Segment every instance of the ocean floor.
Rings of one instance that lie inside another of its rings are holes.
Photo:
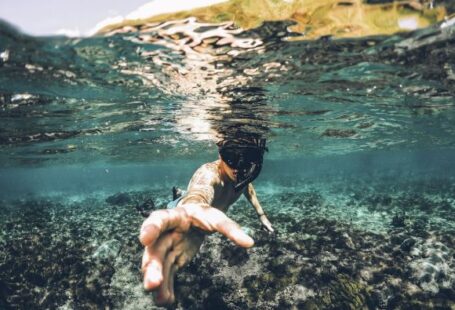
[[[455,309],[455,183],[453,179],[395,182],[392,186],[389,180],[377,180],[373,183],[360,180],[355,181],[338,178],[329,182],[307,182],[283,184],[264,183],[257,188],[259,198],[277,232],[271,235],[262,230],[252,207],[243,199],[229,209],[229,215],[243,226],[255,239],[255,246],[247,250],[237,248],[218,234],[210,235],[193,261],[178,274],[176,281],[176,303],[173,308],[186,309]],[[117,193],[91,198],[72,199],[62,196],[0,202],[0,309],[155,309],[151,294],[143,292],[140,268],[142,248],[138,240],[139,228],[147,212],[164,206],[171,197],[170,189]]]

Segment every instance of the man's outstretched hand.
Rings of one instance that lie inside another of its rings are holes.
[[[225,215],[222,211],[207,205],[190,203],[173,209],[154,211],[142,224],[140,235],[140,241],[145,247],[142,262],[142,269],[144,276],[144,286],[146,290],[156,290],[156,303],[161,304],[169,304],[175,300],[173,282],[176,271],[190,261],[200,248],[205,235],[201,230],[208,232],[219,232],[239,246],[247,248],[253,246],[254,241],[241,229],[239,225]]]

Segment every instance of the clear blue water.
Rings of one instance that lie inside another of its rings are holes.
[[[105,198],[119,192],[152,191],[156,204],[165,203],[172,185],[185,186],[193,171],[202,163],[216,159],[215,139],[238,133],[259,135],[267,139],[269,149],[261,176],[256,181],[259,197],[275,225],[287,229],[280,216],[299,214],[330,219],[366,232],[384,233],[390,229],[393,217],[404,211],[414,224],[425,213],[428,229],[437,232],[438,242],[453,240],[455,199],[455,99],[455,25],[437,25],[409,33],[353,39],[324,39],[309,41],[291,41],[292,34],[286,31],[287,23],[267,23],[256,29],[235,34],[232,28],[214,25],[218,35],[199,42],[197,37],[209,30],[194,23],[189,32],[173,34],[179,26],[188,25],[188,21],[176,21],[147,31],[83,38],[49,37],[31,37],[20,33],[5,23],[0,24],[0,195],[5,210],[15,209],[14,204],[47,198],[67,204],[97,199],[103,202]],[[443,306],[453,306],[454,265],[451,259],[447,264],[447,282],[425,281],[415,275],[415,283],[425,295],[444,290]],[[283,197],[303,194],[316,191],[324,202],[319,209],[303,208],[294,200],[286,201]],[[393,204],[376,202],[379,195],[390,196]],[[230,42],[219,44],[222,37],[230,37]],[[424,210],[423,201],[435,207]],[[2,226],[4,241],[8,226]],[[416,257],[414,266],[423,263]],[[418,244],[426,245],[424,237]],[[419,300],[429,301],[426,295]],[[66,304],[61,300],[53,305]],[[140,224],[140,217],[132,221]]]

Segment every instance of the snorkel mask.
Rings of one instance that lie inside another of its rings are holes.
[[[225,141],[219,144],[219,153],[222,160],[231,168],[237,170],[237,181],[235,185],[235,191],[240,191],[249,183],[256,179],[262,168],[263,158],[264,152],[269,150],[266,147],[266,139],[255,139],[252,141],[245,141],[241,140],[237,141],[233,140]]]

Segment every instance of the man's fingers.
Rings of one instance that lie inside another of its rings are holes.
[[[143,245],[146,246],[153,244],[159,237],[162,233],[168,230],[178,228],[183,231],[189,229],[189,223],[185,213],[182,208],[176,208],[169,210],[158,210],[153,212],[143,223],[141,229],[140,236],[140,240]]]
[[[243,231],[238,224],[226,217],[226,220],[221,222],[217,224],[217,230],[239,246],[246,248],[252,247],[254,244],[254,240]]]
[[[271,233],[275,232],[274,231],[274,230],[270,224],[264,223],[263,225],[265,229],[266,230]]]
[[[173,292],[173,287],[171,290],[170,285],[173,285],[173,279],[171,279],[174,275],[171,271],[174,265],[177,255],[177,251],[171,251],[166,257],[164,262],[163,273],[163,281],[157,293],[156,297],[156,301],[158,305],[169,304],[173,302],[174,297]]]
[[[238,224],[229,218],[221,211],[217,209],[212,207],[206,208],[202,208],[197,209],[195,208],[191,214],[193,224],[197,227],[212,232],[217,231],[224,235],[239,246],[247,248],[254,246],[254,240],[250,237],[242,230]]]
[[[159,286],[163,281],[163,264],[164,258],[167,253],[172,246],[173,240],[170,234],[165,234],[152,246],[147,246],[145,249],[142,262],[142,269],[144,273],[144,288],[147,290],[152,290]]]
[[[175,301],[174,285],[174,281],[176,270],[177,272],[178,267],[174,264],[175,265],[172,265],[169,278],[169,284],[168,286],[170,294],[170,299],[172,303]]]
[[[156,288],[163,282],[162,269],[162,263],[156,260],[154,260],[146,266],[144,276],[144,288],[147,290],[152,290]]]
[[[163,271],[162,273],[163,265],[163,257],[155,255],[151,246],[145,248],[142,261],[142,270],[144,274],[143,284],[146,290],[152,290],[158,287],[162,283],[163,279]]]

